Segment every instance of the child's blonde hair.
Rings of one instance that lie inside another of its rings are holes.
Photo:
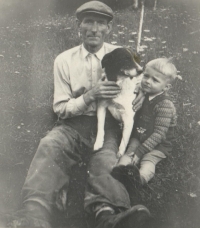
[[[146,64],[146,67],[152,67],[152,68],[166,76],[167,78],[170,82],[171,84],[174,81],[177,76],[177,70],[175,66],[172,62],[172,58],[159,58],[152,60]]]

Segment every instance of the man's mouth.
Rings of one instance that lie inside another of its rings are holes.
[[[87,36],[90,38],[98,38],[100,37],[94,36]]]

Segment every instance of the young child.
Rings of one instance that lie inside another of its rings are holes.
[[[130,141],[126,152],[124,156],[122,156],[117,165],[112,171],[112,175],[121,182],[126,182],[125,185],[127,185],[127,181],[126,176],[136,175],[138,169],[135,166],[139,164],[139,176],[142,184],[148,183],[150,179],[154,176],[156,164],[166,157],[172,149],[171,141],[174,134],[174,128],[176,124],[176,110],[167,93],[177,75],[177,71],[176,68],[169,58],[159,58],[151,61],[146,65],[141,83],[141,87],[146,96],[141,109],[136,113],[134,127]]]

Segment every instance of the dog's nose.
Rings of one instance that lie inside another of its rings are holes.
[[[137,71],[140,75],[143,71],[143,67],[142,67],[138,64],[137,63],[136,68]]]
[[[137,73],[140,74],[143,72],[143,67],[139,66],[137,66]]]
[[[141,66],[136,62],[135,61],[135,65],[137,73],[140,74],[143,72],[143,67]]]

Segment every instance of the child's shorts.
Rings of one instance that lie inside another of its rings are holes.
[[[155,168],[158,163],[163,159],[166,158],[165,154],[163,152],[156,150],[154,150],[144,155],[140,162],[140,177],[143,184],[149,182],[153,177],[155,173]]]
[[[166,158],[165,154],[162,152],[157,150],[153,150],[143,156],[140,162],[140,170],[139,168],[140,173],[140,177],[143,184],[149,182],[153,177],[155,173],[155,168],[158,163],[159,162],[163,159]],[[135,139],[136,138],[131,138],[128,148],[126,153],[121,160],[120,164],[126,165],[130,164],[132,160],[133,154],[136,149],[140,144],[139,140]]]

